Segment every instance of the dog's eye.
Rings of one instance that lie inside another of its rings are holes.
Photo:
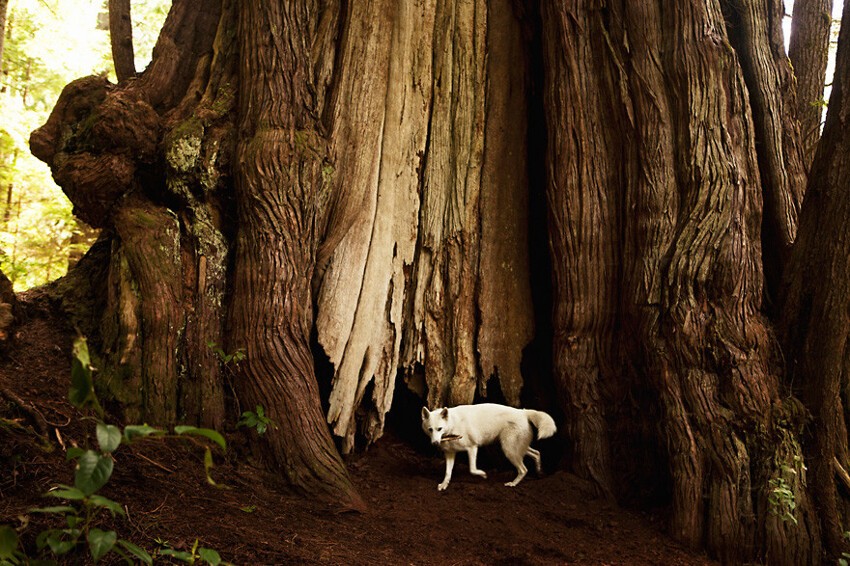
[[[429,427],[428,430],[429,432],[433,432],[433,428],[431,427]]]
[[[439,432],[443,430],[443,429],[444,428],[440,427],[436,430]]]

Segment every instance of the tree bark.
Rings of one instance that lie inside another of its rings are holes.
[[[239,134],[237,146],[236,193],[238,223],[231,308],[232,346],[245,349],[246,359],[240,364],[237,379],[239,394],[249,406],[264,405],[267,415],[281,426],[266,437],[272,461],[285,475],[291,484],[313,494],[325,493],[345,505],[360,508],[364,505],[355,492],[323,418],[310,346],[313,318],[311,279],[315,267],[320,217],[329,188],[324,169],[329,166],[327,144],[320,129],[310,91],[312,70],[309,48],[317,22],[315,8],[308,2],[295,2],[278,5],[257,0],[240,3],[239,10]]]
[[[797,219],[805,190],[807,165],[797,115],[798,108],[792,68],[786,55],[782,29],[784,6],[783,0],[759,0],[755,1],[723,0],[722,4],[730,40],[740,61],[742,72],[747,85],[756,138],[759,142],[758,160],[764,203],[762,226],[762,246],[766,299],[770,304],[775,301],[781,279],[797,230]]]
[[[850,508],[845,487],[838,488],[841,469],[847,471],[850,455],[847,426],[850,377],[847,314],[850,310],[850,262],[847,252],[847,243],[850,236],[850,197],[846,190],[846,180],[850,174],[848,118],[850,114],[850,4],[845,4],[830,105],[822,138],[815,156],[800,222],[800,230],[791,260],[786,284],[780,329],[789,368],[789,377],[813,418],[806,449],[813,494],[818,506],[826,549],[833,560],[848,549],[843,533]]]
[[[526,235],[528,188],[525,153],[515,149],[526,141],[526,69],[507,63],[525,50],[519,22],[510,2],[450,2],[434,0],[420,3],[349,3],[337,59],[340,63],[323,115],[329,125],[335,187],[326,234],[319,252],[317,329],[319,340],[335,369],[328,417],[346,452],[353,449],[358,430],[369,443],[381,435],[399,367],[405,371],[409,386],[424,395],[429,405],[468,403],[487,395],[490,376],[498,376],[498,390],[510,404],[520,404],[522,352],[532,333]]]
[[[745,71],[726,35],[726,21],[718,3],[680,2],[661,9],[652,2],[541,3],[547,75],[545,95],[549,141],[547,153],[549,217],[553,264],[555,378],[561,392],[577,473],[597,483],[601,492],[614,492],[612,454],[636,454],[629,442],[637,432],[615,422],[629,412],[617,406],[617,399],[630,398],[657,404],[661,419],[659,444],[672,482],[670,531],[689,546],[705,548],[726,563],[769,554],[772,563],[816,563],[819,558],[816,518],[806,494],[798,436],[801,419],[793,403],[782,403],[776,354],[768,322],[761,313],[763,282],[761,258],[762,184],[756,140],[781,175],[788,175],[789,164],[781,159],[783,146],[761,142],[776,126],[757,128],[751,116]],[[771,478],[793,483],[800,529],[792,529],[771,516],[767,499]],[[763,95],[782,96],[782,87],[762,77],[754,82]],[[627,380],[613,363],[622,351]],[[651,419],[652,406],[635,414],[630,418]],[[784,184],[774,189],[785,199],[791,189]],[[626,434],[612,438],[611,427]],[[771,57],[762,63],[777,67]],[[792,136],[787,150],[796,149]]]
[[[824,86],[829,53],[830,36],[833,4],[833,0],[794,0],[791,33],[788,54],[794,69],[797,82],[797,113],[800,123],[806,167],[811,165],[820,135],[824,103]]]
[[[134,78],[136,74],[132,33],[131,6],[130,0],[109,0],[109,27],[113,61],[118,82],[120,83],[130,78]]]

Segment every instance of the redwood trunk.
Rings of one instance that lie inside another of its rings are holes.
[[[661,414],[659,445],[672,481],[670,530],[676,538],[730,562],[766,555],[771,563],[816,563],[819,559],[817,524],[806,492],[798,434],[801,420],[792,403],[782,403],[776,352],[767,319],[761,314],[763,286],[761,232],[763,191],[790,200],[797,184],[764,182],[760,169],[782,179],[800,173],[794,162],[782,157],[797,149],[795,137],[783,137],[781,124],[767,121],[769,108],[782,102],[787,85],[775,78],[753,73],[750,93],[745,80],[750,63],[778,68],[770,37],[754,33],[740,43],[742,61],[730,45],[726,20],[718,3],[668,2],[662,10],[655,2],[542,2],[546,83],[548,197],[553,264],[555,378],[561,392],[574,451],[573,467],[605,492],[618,492],[612,480],[612,454],[635,454],[635,434],[645,444],[652,425],[627,427],[617,418],[652,419],[654,399]],[[771,478],[793,484],[800,528],[783,524],[771,513],[767,500]],[[634,413],[620,406],[624,398],[651,403]],[[751,96],[765,97],[764,110],[750,106]],[[736,25],[755,24],[749,13],[740,13]],[[626,355],[621,367],[611,363],[620,352]],[[643,457],[652,456],[654,448],[646,445]],[[610,437],[611,425],[624,434]]]
[[[825,105],[824,92],[826,72],[829,56],[829,49],[832,21],[833,0],[794,0],[791,33],[788,53],[794,69],[797,81],[797,116],[800,122],[803,143],[802,147],[806,160],[806,166],[811,165],[820,135],[823,113]]]
[[[230,321],[232,328],[231,347],[244,349],[246,357],[237,374],[238,390],[247,407],[263,404],[266,414],[279,425],[267,437],[271,460],[293,485],[313,494],[325,493],[346,505],[362,507],[324,421],[309,341],[313,323],[311,279],[315,267],[320,217],[329,188],[322,171],[327,165],[327,145],[319,130],[313,100],[307,88],[312,84],[309,46],[316,16],[308,2],[271,3],[260,1],[240,2],[238,33],[241,58],[239,68],[239,136],[236,151],[236,192],[238,224]]]
[[[850,239],[850,194],[847,190],[847,180],[850,176],[850,130],[848,123],[850,108],[850,2],[844,8],[830,106],[822,138],[815,156],[800,222],[800,230],[787,276],[781,328],[791,380],[813,418],[806,451],[810,469],[810,481],[822,524],[826,547],[832,560],[848,550],[844,532],[850,512],[846,474],[850,461],[847,423],[850,407],[850,335],[847,319],[850,308],[850,257],[847,252],[847,243]]]

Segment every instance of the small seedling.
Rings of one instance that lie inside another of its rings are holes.
[[[243,412],[240,419],[237,424],[237,428],[243,426],[256,429],[256,430],[259,435],[263,435],[271,425],[273,427],[275,426],[272,420],[265,416],[263,405],[256,405],[256,412],[250,411]]]

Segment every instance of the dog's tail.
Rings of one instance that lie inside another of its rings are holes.
[[[537,430],[537,438],[541,439],[550,437],[554,435],[557,429],[554,421],[551,416],[544,412],[535,410],[525,409],[525,413],[528,419],[534,426]]]

